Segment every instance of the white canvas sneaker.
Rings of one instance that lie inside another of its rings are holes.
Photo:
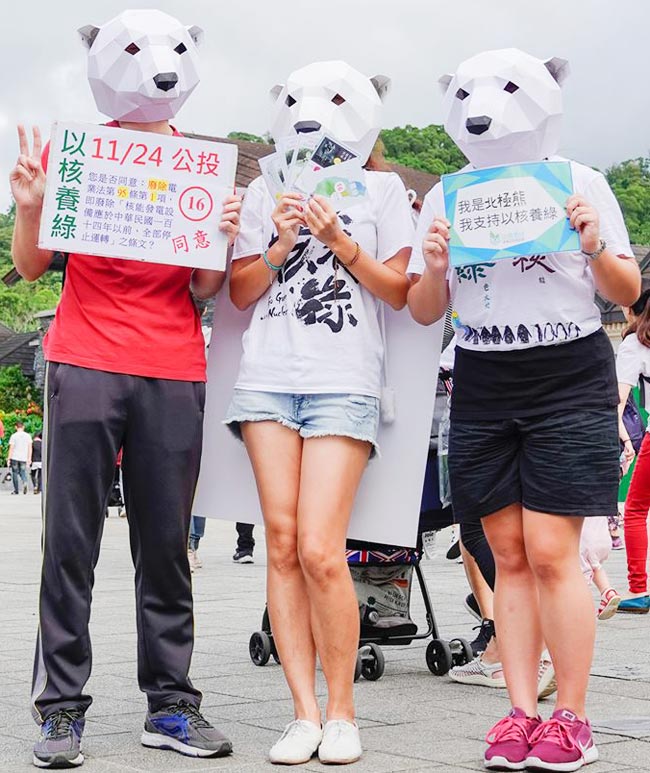
[[[269,759],[271,763],[289,765],[309,762],[316,752],[323,737],[323,731],[321,726],[306,720],[295,720],[287,725],[282,735],[269,752]]]
[[[320,762],[324,764],[347,764],[352,763],[360,759],[362,755],[362,750],[358,727],[355,722],[344,720],[331,720],[326,723],[323,732],[323,738],[318,751]]]
[[[202,568],[203,564],[198,554],[198,550],[190,549],[188,551],[188,558],[190,566],[191,572],[193,572],[201,568]]]

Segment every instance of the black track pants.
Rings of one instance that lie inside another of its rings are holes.
[[[135,569],[138,645],[138,681],[153,711],[180,698],[198,706],[202,697],[188,677],[193,645],[193,619],[191,578],[186,555],[192,501],[199,471],[205,389],[203,383],[144,378],[50,363],[46,383],[46,411],[43,470],[43,563],[40,594],[39,625],[32,694],[35,717],[40,721],[59,708],[75,707],[85,711],[92,701],[83,691],[91,670],[91,646],[88,627],[93,583],[107,503],[112,484],[118,452],[123,447],[122,467],[132,555]]]

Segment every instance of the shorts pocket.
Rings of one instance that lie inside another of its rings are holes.
[[[376,398],[367,397],[362,395],[349,395],[346,400],[344,407],[345,412],[349,419],[354,422],[360,424],[366,422],[376,409]]]

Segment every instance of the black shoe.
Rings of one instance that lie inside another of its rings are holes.
[[[476,657],[485,651],[490,641],[495,635],[495,628],[493,620],[483,619],[480,626],[476,626],[473,630],[478,630],[479,632],[475,639],[470,644],[473,654]]]
[[[232,744],[219,730],[210,724],[197,708],[180,699],[177,703],[166,707],[155,713],[148,712],[140,742],[146,747],[172,750],[187,756],[198,757],[220,757],[229,755],[232,751]]]
[[[55,712],[47,717],[41,728],[41,734],[34,747],[33,754],[33,765],[40,768],[66,768],[77,767],[83,764],[84,758],[81,749],[81,739],[85,723],[83,712],[76,709],[63,709]]]
[[[464,605],[468,612],[480,622],[482,622],[482,617],[479,605],[476,598],[473,593],[472,593],[465,597]]]
[[[233,556],[233,562],[241,564],[250,564],[254,563],[253,555],[252,551],[238,549]]]

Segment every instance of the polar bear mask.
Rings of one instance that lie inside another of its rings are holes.
[[[127,10],[101,27],[87,26],[78,30],[88,50],[88,78],[99,111],[115,120],[149,123],[173,118],[199,82],[197,47],[202,38],[202,30],[197,26],[186,27],[173,17],[157,10]]]
[[[445,129],[472,164],[478,167],[542,160],[556,154],[559,146],[562,112],[562,96],[560,87],[569,72],[568,61],[557,58],[544,61],[517,49],[504,49],[481,53],[463,62],[454,75],[444,75],[440,80],[444,95]]]
[[[362,163],[366,162],[380,132],[383,101],[389,89],[390,79],[384,76],[376,76],[369,78],[342,61],[316,62],[293,72],[284,85],[277,85],[270,91],[275,100],[270,133],[276,140],[294,133],[321,131],[331,136],[358,154]]]

